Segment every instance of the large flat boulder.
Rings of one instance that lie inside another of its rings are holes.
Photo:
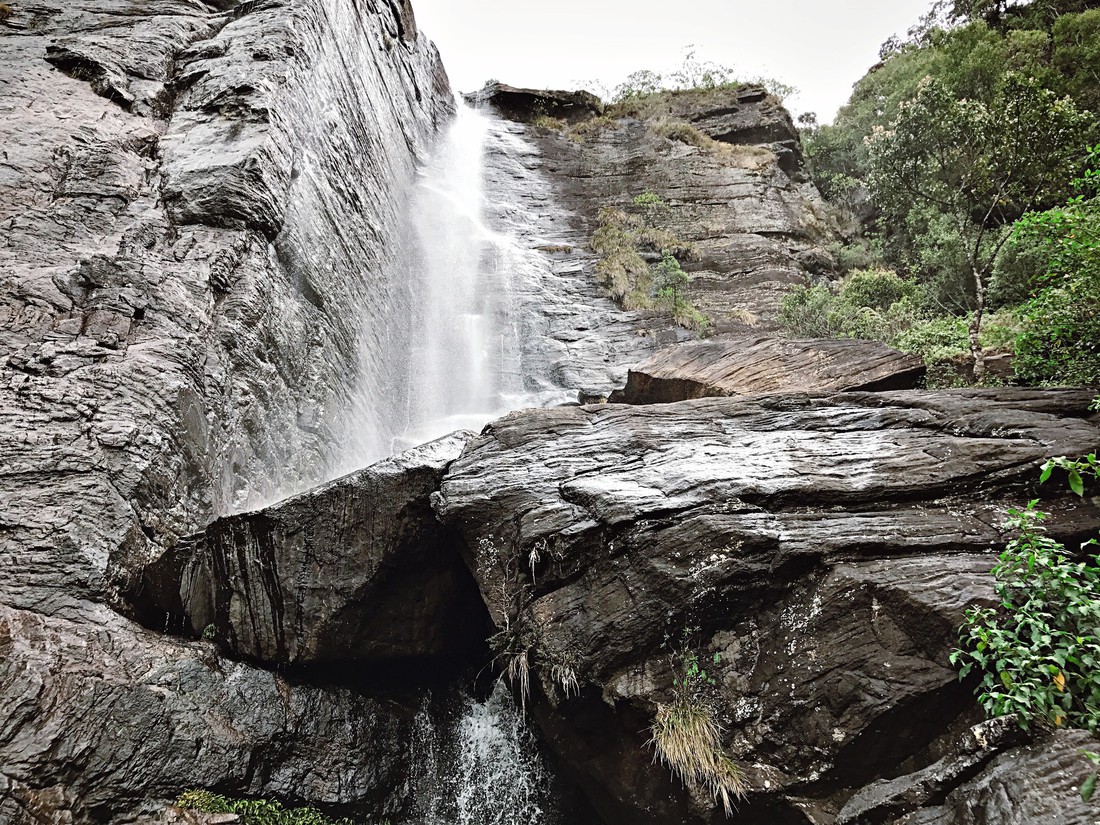
[[[146,622],[213,638],[229,653],[273,664],[459,658],[484,637],[483,611],[458,549],[459,540],[438,522],[428,502],[447,467],[474,434],[462,431],[408,451],[310,491],[262,509],[223,518],[178,544],[140,571],[128,595]]]
[[[625,388],[611,398],[631,404],[667,403],[697,398],[780,392],[828,392],[858,390],[874,391],[912,389],[924,378],[925,368],[920,359],[896,351],[878,342],[851,340],[795,340],[769,336],[744,337],[686,343],[658,351],[643,363],[630,370]]]
[[[707,793],[687,791],[652,762],[646,731],[690,660],[704,663],[728,754],[742,765],[750,790],[737,818],[745,823],[829,822],[806,814],[813,807],[835,817],[844,795],[907,764],[918,768],[936,761],[932,741],[973,724],[973,700],[947,659],[967,606],[993,601],[991,567],[1006,538],[1001,528],[1007,508],[1034,498],[1039,464],[1046,456],[1085,453],[1100,443],[1100,426],[1088,417],[1089,392],[1006,389],[927,393],[899,392],[708,399],[645,407],[609,405],[516,413],[490,425],[447,472],[435,505],[443,518],[466,536],[470,563],[501,635],[495,640],[503,660],[527,663],[541,692],[535,714],[549,740],[584,779],[607,822],[721,822],[722,816]],[[1100,528],[1097,505],[1046,488],[1054,535],[1078,542]]]

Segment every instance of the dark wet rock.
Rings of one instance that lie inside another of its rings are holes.
[[[954,743],[949,754],[923,769],[894,779],[876,781],[859,791],[845,803],[836,820],[836,825],[877,825],[892,822],[941,800],[980,770],[998,754],[1029,739],[1012,717],[1001,717],[974,726]]]
[[[389,702],[368,699],[346,690],[297,686],[276,674],[219,658],[213,644],[180,642],[137,627],[107,610],[79,623],[0,606],[0,693],[4,698],[3,725],[0,729],[0,821],[8,823],[105,822],[146,806],[146,800],[171,800],[190,787],[217,787],[231,795],[268,795],[364,810],[382,806],[408,774],[402,748],[379,749],[379,742],[408,742],[413,714]]]
[[[466,102],[474,106],[491,105],[506,118],[522,122],[529,122],[541,116],[546,116],[569,122],[575,122],[603,113],[604,106],[598,97],[586,91],[540,90],[516,87],[492,81],[480,90],[464,95]]]
[[[1084,731],[1060,731],[1048,739],[1027,747],[1008,751],[998,756],[978,776],[953,790],[941,804],[934,804],[889,821],[893,825],[1037,825],[1041,823],[1057,823],[1067,825],[1094,825],[1097,820],[1096,799],[1086,802],[1081,799],[1080,787],[1096,768],[1084,755],[1083,751],[1096,751],[1097,739]],[[859,820],[860,824],[875,820]]]
[[[217,520],[200,533],[182,541],[138,574],[127,595],[149,625],[183,626],[192,634],[210,636],[231,654],[270,663],[296,664],[356,661],[365,679],[380,663],[409,659],[462,660],[486,637],[478,594],[458,551],[458,541],[435,520],[428,496],[438,488],[444,469],[474,434],[458,433],[383,461],[361,471],[263,509]]]
[[[702,400],[646,407],[594,406],[517,413],[491,424],[450,469],[435,503],[444,520],[463,532],[484,597],[513,654],[526,649],[547,704],[536,713],[550,741],[585,780],[608,822],[722,821],[705,795],[691,796],[651,763],[645,731],[659,703],[671,701],[674,667],[688,652],[699,656],[713,679],[728,752],[744,766],[752,790],[738,818],[746,823],[803,822],[813,804],[835,817],[837,789],[855,790],[905,764],[917,771],[936,761],[932,742],[966,720],[974,701],[946,659],[967,606],[993,600],[990,569],[1005,538],[1001,530],[1006,508],[1033,497],[1038,465],[1047,455],[1087,453],[1100,441],[1100,426],[1087,419],[1088,392],[1005,389],[930,393],[898,392]],[[1053,534],[1077,542],[1100,529],[1098,506],[1066,496],[1050,503]],[[561,674],[575,673],[582,693],[569,696]]]
[[[0,582],[0,602],[50,614],[78,617],[82,603],[111,597],[105,573],[110,555],[156,554],[156,546],[199,528],[214,515],[261,503],[322,480],[335,462],[351,410],[348,398],[361,365],[358,343],[363,295],[385,302],[385,284],[364,285],[391,253],[402,193],[415,173],[416,153],[426,150],[453,105],[435,49],[424,37],[393,52],[384,43],[402,25],[386,3],[246,3],[224,14],[193,0],[163,0],[142,5],[109,1],[17,4],[9,23],[22,29],[1,39],[0,140],[7,154],[0,185],[0,486],[4,498],[5,560],[16,573]],[[50,44],[101,67],[65,72],[45,59]],[[101,91],[100,76],[134,99],[129,112]],[[338,117],[346,128],[323,127],[324,117]]]
[[[658,351],[642,364],[630,370],[625,388],[612,399],[632,404],[664,403],[707,397],[778,392],[820,392],[858,390],[874,391],[912,389],[924,378],[925,368],[919,358],[900,353],[876,342],[849,340],[804,340],[745,336],[736,338],[686,343]]]

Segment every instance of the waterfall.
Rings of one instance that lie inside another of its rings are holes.
[[[499,681],[486,701],[478,701],[463,692],[440,701],[426,700],[417,716],[412,751],[414,766],[412,797],[414,808],[412,820],[420,825],[554,825],[566,822],[561,812],[563,796],[543,762],[533,738],[507,689]],[[570,815],[570,825],[576,825],[576,820]]]
[[[345,472],[458,429],[475,429],[513,409],[563,401],[571,396],[560,387],[536,375],[537,370],[524,355],[525,314],[533,310],[525,289],[516,283],[542,280],[550,266],[536,249],[512,227],[494,228],[486,215],[500,225],[500,211],[517,207],[487,202],[500,193],[486,193],[486,148],[499,142],[500,122],[485,114],[462,106],[421,172],[405,213],[400,245],[382,276],[392,295],[383,312],[364,319],[360,385],[349,425],[348,450],[334,473]]]

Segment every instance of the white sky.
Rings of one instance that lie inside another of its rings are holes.
[[[682,0],[675,2],[636,0],[412,0],[420,29],[437,43],[454,87],[462,91],[473,91],[491,77],[516,86],[574,89],[593,79],[611,89],[637,68],[667,73],[681,63],[685,47],[694,45],[697,56],[735,69],[743,77],[768,75],[800,89],[787,103],[793,112],[816,111],[823,122],[831,119],[850,94],[851,87],[878,58],[878,46],[892,34],[903,33],[931,6],[931,0]]]

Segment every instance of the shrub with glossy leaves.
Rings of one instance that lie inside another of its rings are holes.
[[[1100,729],[1100,556],[1077,561],[1061,544],[1045,535],[1041,522],[1047,517],[1033,500],[1024,510],[1010,510],[1009,526],[1016,531],[994,569],[998,607],[969,609],[960,636],[961,648],[951,653],[951,662],[959,666],[963,678],[972,671],[982,674],[977,698],[989,717],[1013,715],[1023,729],[1039,726],[1084,728],[1094,732]]]

